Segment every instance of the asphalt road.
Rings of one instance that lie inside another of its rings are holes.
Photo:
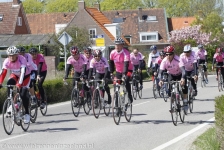
[[[53,150],[82,149],[111,150],[148,150],[152,149],[156,150],[163,149],[167,150],[184,149],[189,149],[194,139],[209,127],[214,124],[214,98],[224,93],[224,92],[218,92],[217,82],[212,74],[209,78],[209,83],[206,88],[202,88],[198,84],[198,95],[194,103],[194,112],[185,116],[185,123],[178,122],[178,126],[174,126],[171,119],[171,115],[169,112],[170,102],[164,102],[162,98],[155,99],[153,98],[152,89],[152,82],[144,82],[143,98],[140,100],[135,100],[133,103],[133,115],[130,123],[126,121],[123,115],[120,124],[116,126],[111,115],[107,117],[102,112],[101,116],[97,119],[91,114],[86,116],[82,108],[79,117],[74,116],[71,109],[70,101],[65,102],[52,105],[49,105],[48,109],[47,116],[42,116],[39,110],[36,123],[30,125],[29,131],[25,132],[20,127],[15,125],[14,132],[10,135],[6,134],[3,128],[2,117],[0,117],[0,149],[32,150],[41,149]]]

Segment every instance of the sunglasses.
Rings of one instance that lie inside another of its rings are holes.
[[[101,57],[101,55],[97,55],[93,57],[97,58],[95,57]]]
[[[84,53],[88,55],[89,54],[91,53]]]
[[[134,53],[134,55],[137,55],[139,53]]]
[[[166,56],[172,56],[174,54],[166,54]]]
[[[187,52],[183,52],[186,53],[190,53],[192,51],[185,51]]]

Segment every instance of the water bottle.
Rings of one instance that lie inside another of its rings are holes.
[[[20,106],[20,101],[17,101],[17,103],[15,105],[16,110],[18,111]]]
[[[125,105],[124,92],[121,92],[120,94],[122,105],[123,107]]]
[[[39,91],[36,91],[35,93],[38,100],[40,100],[40,95]]]

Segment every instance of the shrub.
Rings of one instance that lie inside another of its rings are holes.
[[[57,68],[59,71],[63,71],[65,68],[65,63],[64,62],[60,62],[57,67]]]
[[[223,116],[224,112],[224,95],[218,97],[216,97],[215,102],[215,117],[216,121],[215,123],[216,127],[216,131],[218,140],[220,143],[221,149],[224,149],[224,114]]]

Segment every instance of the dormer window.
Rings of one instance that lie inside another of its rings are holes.
[[[18,26],[22,26],[22,17],[18,17],[17,20],[17,24]]]
[[[184,21],[184,24],[188,24],[188,21]]]
[[[0,22],[3,21],[3,14],[0,14]]]
[[[148,16],[147,19],[147,21],[157,21],[157,17],[155,16]]]

